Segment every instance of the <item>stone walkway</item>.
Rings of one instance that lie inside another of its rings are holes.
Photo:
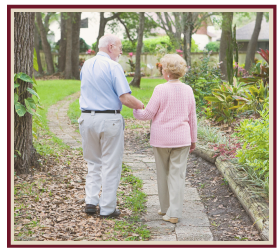
[[[160,208],[157,192],[156,170],[154,158],[143,154],[136,154],[131,151],[124,151],[123,163],[131,167],[135,176],[143,180],[143,190],[147,195],[147,214],[142,218],[144,223],[148,226],[152,236],[150,241],[213,241],[213,236],[211,232],[208,218],[204,211],[204,207],[197,192],[196,188],[191,187],[190,182],[186,181],[185,186],[185,198],[183,206],[183,216],[176,225],[162,220],[162,216],[158,215],[157,212]],[[54,133],[58,138],[62,139],[65,143],[74,148],[81,147],[81,136],[71,124],[67,113],[70,103],[79,97],[80,93],[75,93],[61,101],[50,107],[47,118],[48,118],[50,131]]]

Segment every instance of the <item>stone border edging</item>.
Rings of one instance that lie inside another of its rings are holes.
[[[263,241],[269,241],[269,207],[267,203],[263,199],[259,198],[252,197],[246,189],[242,188],[239,184],[235,182],[234,178],[233,178],[237,171],[233,164],[228,161],[223,161],[218,154],[220,152],[209,149],[197,144],[195,149],[193,153],[210,162],[214,163],[223,176],[228,182],[231,189],[237,197],[240,202],[256,226],[258,230]]]

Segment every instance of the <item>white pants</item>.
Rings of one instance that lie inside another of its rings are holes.
[[[162,213],[166,213],[170,217],[181,218],[184,198],[185,181],[187,162],[190,146],[175,148],[161,148],[155,147],[153,148],[155,159],[157,171],[157,177],[159,200]]]
[[[86,204],[91,204],[95,205],[99,204],[101,215],[108,215],[115,211],[116,205],[116,194],[121,175],[122,165],[122,160],[124,148],[124,120],[121,114],[101,113],[93,113],[82,113],[80,118],[78,119],[80,132],[82,137],[83,155],[88,164],[88,173],[86,177],[86,186],[85,188],[86,196],[85,200]],[[98,195],[102,185],[102,193],[100,199]]]

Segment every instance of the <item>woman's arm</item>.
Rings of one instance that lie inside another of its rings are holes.
[[[154,91],[150,100],[145,109],[145,110],[138,109],[134,109],[133,112],[135,118],[141,120],[150,120],[154,117],[158,110],[160,105],[160,101],[158,88],[156,87],[154,90]]]
[[[192,89],[191,90],[191,94],[190,92],[191,98],[191,102],[192,104],[190,109],[189,118],[190,133],[191,137],[191,143],[194,144],[193,147],[191,145],[191,150],[193,151],[195,147],[195,143],[197,140],[197,122],[196,109],[196,105],[194,95]]]

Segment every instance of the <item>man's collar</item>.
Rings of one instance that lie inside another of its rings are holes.
[[[97,54],[97,55],[104,56],[110,59],[111,59],[109,55],[105,52],[99,51]]]

